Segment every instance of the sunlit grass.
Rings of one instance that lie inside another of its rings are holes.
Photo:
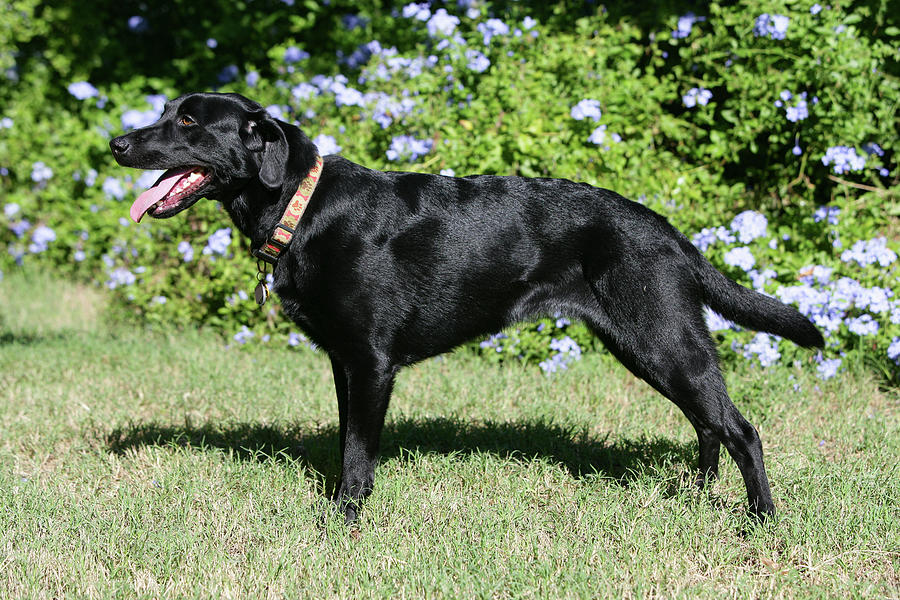
[[[428,361],[401,374],[390,410],[375,491],[363,511],[357,532],[321,515],[338,473],[337,419],[328,360],[310,351],[226,349],[222,338],[202,332],[150,332],[105,323],[102,293],[48,277],[7,275],[0,292],[0,597],[291,597],[787,597],[896,597],[900,591],[900,497],[898,397],[854,366],[833,381],[819,382],[810,369],[727,372],[732,397],[761,433],[779,518],[770,525],[752,530],[744,516],[745,492],[734,464],[723,454],[722,480],[701,494],[690,483],[697,456],[693,431],[676,408],[608,359],[591,355],[551,379],[536,369],[490,367],[462,353]]]

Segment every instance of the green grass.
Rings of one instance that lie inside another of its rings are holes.
[[[773,524],[751,529],[745,517],[745,491],[733,462],[723,455],[722,479],[702,494],[690,485],[696,454],[694,432],[674,406],[606,358],[586,357],[567,372],[549,379],[535,369],[490,367],[460,353],[430,361],[402,373],[392,402],[374,494],[364,507],[357,531],[320,515],[338,474],[337,421],[329,364],[323,355],[275,348],[248,351],[226,348],[227,341],[205,332],[152,332],[106,323],[102,293],[45,276],[8,274],[0,286],[0,598],[260,598],[433,597],[896,598],[900,593],[900,404],[896,390],[883,390],[864,370],[852,367],[838,379],[819,383],[809,365],[790,371],[731,370],[726,374],[733,398],[762,436],[779,517]]]

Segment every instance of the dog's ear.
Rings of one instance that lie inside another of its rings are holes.
[[[272,190],[280,188],[283,182],[288,158],[288,145],[286,137],[282,129],[274,119],[263,110],[248,116],[246,123],[241,128],[241,138],[246,148],[253,152],[262,152],[262,157],[260,161],[259,179],[264,186]]]

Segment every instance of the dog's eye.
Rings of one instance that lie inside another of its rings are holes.
[[[196,123],[192,118],[186,115],[180,117],[179,121],[178,121],[180,125],[187,126],[195,125]]]

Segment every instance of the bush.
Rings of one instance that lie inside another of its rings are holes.
[[[576,18],[561,4],[532,7],[523,3],[410,4],[393,9],[374,4],[274,2],[247,4],[180,2],[139,12],[117,7],[108,36],[86,15],[26,1],[0,18],[15,37],[0,39],[0,57],[10,83],[0,95],[6,103],[0,133],[0,183],[5,199],[5,269],[44,263],[109,287],[121,314],[154,323],[209,324],[235,335],[235,340],[301,340],[273,303],[260,312],[247,294],[255,284],[256,264],[219,205],[202,202],[176,219],[135,225],[127,221],[127,203],[155,178],[116,167],[106,147],[111,135],[155,120],[165,99],[199,87],[244,93],[286,121],[298,122],[325,153],[337,152],[372,168],[563,177],[614,189],[662,213],[693,238],[714,264],[739,281],[795,304],[828,333],[828,349],[818,357],[822,377],[831,375],[840,360],[865,361],[889,378],[898,378],[900,307],[896,254],[898,81],[896,16],[880,3],[816,5],[742,1],[728,6],[712,3],[704,15],[672,11],[665,2],[632,14],[613,14],[602,8]],[[526,360],[552,372],[596,346],[583,326],[556,315],[475,344],[472,349],[494,360]],[[748,358],[764,366],[800,358],[789,344],[714,322],[728,361]],[[188,24],[178,15],[218,14],[221,23]],[[60,43],[60,32],[74,28],[85,36],[70,47]],[[84,40],[102,38],[99,52]]]

